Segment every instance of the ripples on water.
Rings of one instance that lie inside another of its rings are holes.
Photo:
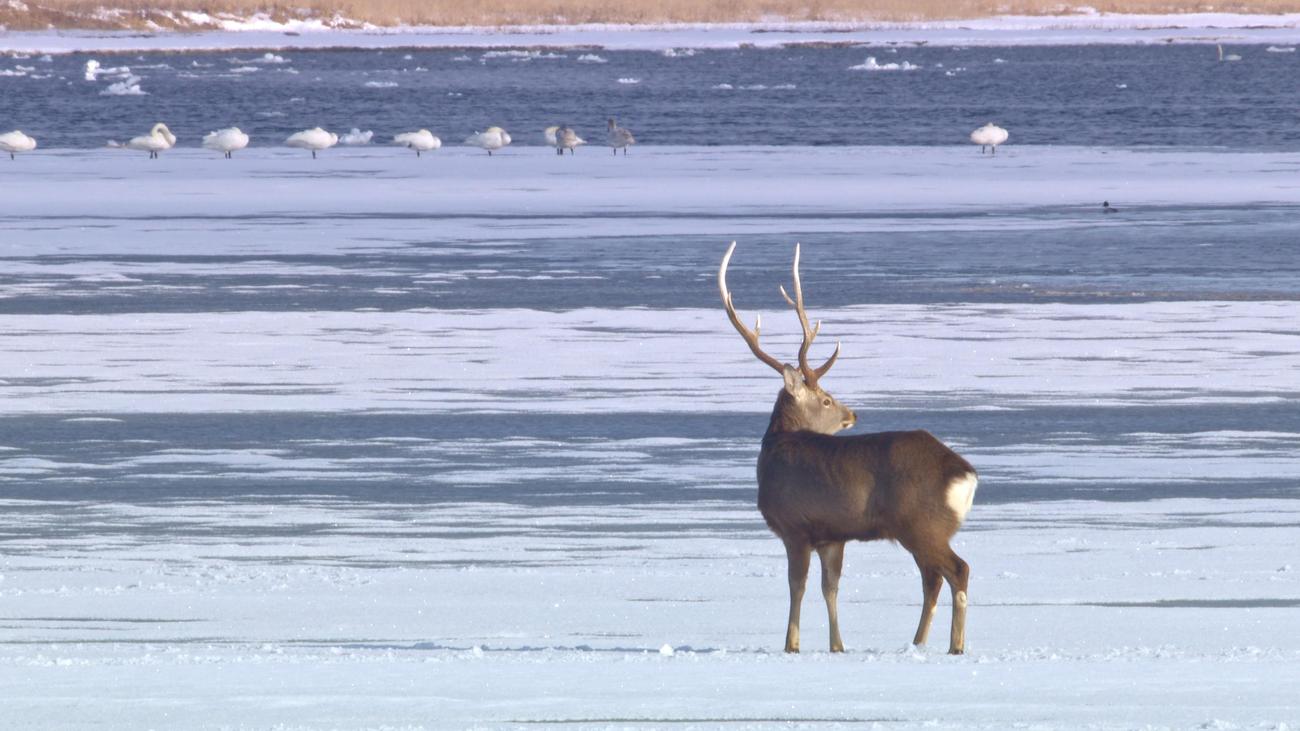
[[[1012,130],[1012,144],[1225,146],[1240,149],[1289,147],[1300,139],[1293,111],[1300,105],[1300,86],[1283,81],[1300,70],[1297,54],[1267,53],[1262,46],[1233,47],[1245,57],[1239,63],[1219,63],[1214,46],[1098,46],[963,48],[934,47],[701,50],[691,55],[603,51],[490,52],[453,50],[283,51],[268,60],[257,53],[158,53],[99,57],[105,67],[129,66],[145,96],[101,96],[113,79],[83,81],[85,54],[5,61],[0,68],[35,68],[21,76],[0,77],[6,124],[29,131],[46,147],[98,147],[107,139],[142,134],[153,120],[165,120],[187,146],[215,127],[236,124],[254,136],[253,145],[279,144],[290,132],[317,125],[344,132],[352,126],[375,130],[383,140],[400,131],[425,127],[453,142],[495,123],[515,131],[518,144],[540,144],[542,127],[568,123],[595,140],[610,115],[625,120],[643,142],[664,144],[875,145],[940,145],[964,142],[970,130],[991,119]],[[882,64],[907,62],[919,68],[912,71],[850,71],[870,55]]]

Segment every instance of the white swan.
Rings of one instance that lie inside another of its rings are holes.
[[[567,148],[572,155],[577,147],[585,143],[585,140],[579,137],[573,129],[566,125],[557,128],[553,136],[554,138],[553,144],[556,149],[557,154],[562,155]]]
[[[1218,53],[1218,60],[1222,62],[1226,61],[1231,62],[1242,61],[1242,56],[1235,54],[1229,54],[1225,55],[1221,44],[1217,45]]]
[[[502,127],[493,126],[482,132],[477,132],[464,140],[464,144],[479,147],[487,151],[490,156],[493,151],[509,145],[512,141],[510,136]]]
[[[1008,139],[1009,135],[1008,131],[989,122],[985,125],[975,130],[970,134],[970,138],[973,143],[981,145],[981,153],[985,152],[985,147],[990,147],[992,150],[992,154],[996,155],[996,147],[1004,142]]]
[[[608,120],[608,142],[616,156],[620,147],[624,150],[624,155],[627,155],[627,149],[630,145],[635,144],[636,141],[631,131],[624,127],[618,126],[614,118]]]
[[[364,145],[369,144],[374,135],[374,131],[362,131],[358,128],[352,128],[350,132],[341,136],[339,139],[340,144],[351,146]]]
[[[232,158],[232,152],[246,148],[249,143],[249,136],[237,127],[230,127],[211,132],[203,137],[202,147],[223,153],[225,158]]]
[[[148,152],[151,159],[158,157],[160,152],[167,150],[174,146],[177,139],[165,124],[160,122],[153,126],[149,134],[132,138],[124,145],[111,141],[108,146],[115,147],[124,147],[128,149]]]
[[[15,154],[19,152],[27,152],[35,149],[37,144],[35,139],[18,130],[15,130],[7,133],[0,134],[0,151],[9,152],[11,159],[15,159]]]
[[[442,144],[441,140],[426,129],[421,129],[415,132],[407,132],[396,135],[393,139],[394,143],[404,146],[417,152],[417,158],[424,151],[431,151],[439,149]]]
[[[310,150],[313,158],[315,160],[317,151],[327,149],[338,143],[339,139],[338,135],[317,127],[311,129],[300,131],[289,136],[285,142],[286,146]]]

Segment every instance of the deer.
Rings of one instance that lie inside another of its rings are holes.
[[[945,580],[953,596],[949,654],[964,653],[969,566],[949,545],[971,508],[978,481],[975,468],[926,430],[836,435],[856,425],[857,415],[824,389],[820,382],[839,357],[840,343],[822,366],[810,367],[809,351],[822,326],[820,321],[811,326],[805,310],[800,274],[800,246],[795,247],[793,270],[793,299],[781,285],[781,295],[796,312],[803,334],[796,368],[775,358],[760,348],[761,316],[751,331],[739,318],[726,282],[727,269],[737,244],[733,241],[721,261],[717,283],[728,318],[758,360],[780,373],[783,379],[757,459],[758,507],[769,529],[785,544],[790,602],[784,650],[796,654],[800,648],[800,611],[813,550],[820,558],[823,595],[829,617],[829,643],[832,654],[845,651],[838,624],[837,596],[847,541],[893,540],[911,554],[920,572],[923,593],[921,616],[912,644],[925,645]]]

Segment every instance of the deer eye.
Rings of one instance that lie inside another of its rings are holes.
[[[829,407],[831,404],[831,400],[828,398],[824,398],[821,404],[825,407]]]

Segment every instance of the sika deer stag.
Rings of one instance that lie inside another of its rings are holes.
[[[729,319],[758,359],[782,374],[785,384],[777,399],[758,459],[758,507],[772,531],[783,541],[787,552],[790,602],[785,652],[798,652],[800,611],[812,550],[818,551],[822,572],[822,589],[829,615],[830,651],[843,652],[837,617],[837,595],[846,541],[895,540],[911,553],[920,571],[923,588],[923,606],[914,644],[925,644],[944,579],[950,585],[953,607],[949,653],[960,654],[964,649],[969,566],[948,545],[972,505],[978,477],[970,464],[926,431],[890,432],[849,436],[831,436],[854,425],[857,417],[818,384],[837,359],[839,348],[818,368],[809,367],[808,353],[822,323],[811,326],[805,311],[799,273],[800,248],[796,245],[793,269],[794,299],[781,288],[781,293],[796,312],[803,331],[797,369],[764,352],[759,345],[761,319],[751,332],[739,319],[726,284],[727,267],[736,246],[733,241],[722,260],[717,281]]]

